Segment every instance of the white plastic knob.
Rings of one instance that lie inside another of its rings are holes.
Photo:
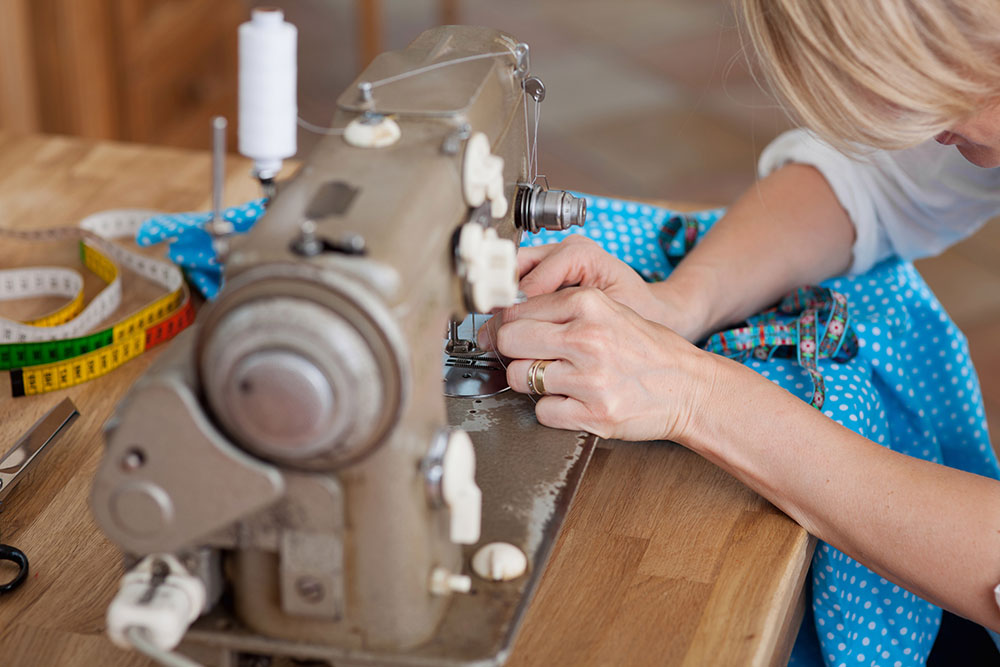
[[[206,601],[206,590],[201,580],[189,574],[174,556],[166,554],[148,556],[124,576],[118,593],[109,607],[106,618],[108,634],[114,643],[123,648],[131,647],[125,633],[131,627],[140,627],[148,632],[150,640],[161,649],[170,650],[177,646],[190,625],[203,612]],[[169,567],[169,573],[159,585],[153,587],[153,562],[159,560]]]
[[[449,508],[451,517],[450,530],[450,540],[457,544],[474,544],[479,540],[481,527],[482,493],[475,481],[476,462],[474,449],[468,434],[460,430],[455,430],[451,432],[445,453],[443,457],[442,494],[444,501]]]
[[[484,545],[476,552],[472,559],[472,569],[481,578],[494,581],[507,581],[515,579],[523,575],[527,569],[527,559],[523,551],[514,545],[506,542],[495,542]]]
[[[387,116],[380,116],[373,119],[362,116],[351,121],[345,129],[343,137],[348,144],[361,148],[380,148],[390,146],[396,143],[401,138],[401,130],[396,121]]]
[[[516,248],[512,241],[498,237],[495,230],[470,221],[463,226],[460,233],[458,247],[458,256],[461,269],[468,288],[472,307],[476,312],[488,313],[495,308],[511,306],[515,301],[518,292]]]
[[[468,593],[471,589],[471,579],[468,575],[455,574],[442,567],[435,567],[431,574],[429,587],[431,594],[442,596],[455,592],[460,593]]]
[[[488,137],[483,132],[476,132],[467,140],[463,162],[463,173],[462,177],[463,195],[467,204],[474,208],[482,205],[486,200],[490,201],[492,218],[502,218],[508,210],[508,202],[504,194],[503,158],[493,155]]]

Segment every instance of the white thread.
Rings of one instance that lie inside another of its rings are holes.
[[[298,116],[297,121],[298,126],[310,132],[326,135],[342,135],[346,128],[341,128],[325,127],[311,123]]]
[[[372,88],[376,88],[385,85],[444,67],[471,61],[482,59],[509,56],[517,57],[512,51],[506,51],[504,52],[498,52],[472,55],[429,65],[395,75],[372,82],[368,82]]]
[[[539,177],[538,136],[541,103],[533,98],[534,102],[533,114],[534,118],[533,129],[529,122],[528,113],[528,94],[522,85],[522,100],[524,119],[527,163],[527,181],[530,185],[534,185]]]
[[[531,175],[532,169],[532,162],[530,136],[528,116],[528,94],[522,84],[522,103],[524,115],[524,126],[526,147],[527,169],[527,182],[533,184],[534,182]]]
[[[447,66],[482,59],[516,55],[512,52],[495,52],[491,53],[473,55],[433,64],[371,82],[367,82],[372,89],[399,81]],[[297,125],[308,131],[319,134],[332,135],[340,135],[344,134],[344,128],[325,127],[311,123],[300,117],[297,117]]]
[[[261,178],[273,177],[281,168],[282,160],[293,156],[297,151],[296,136],[297,102],[296,95],[297,60],[297,28],[285,21],[282,11],[271,9],[254,9],[250,21],[239,26],[239,151],[255,161],[255,171]]]
[[[541,103],[537,100],[535,100],[534,111],[534,121],[533,140],[531,153],[533,162],[533,178],[531,182],[533,186],[538,178],[539,174],[538,163],[539,159],[538,154],[538,136],[540,113]]]

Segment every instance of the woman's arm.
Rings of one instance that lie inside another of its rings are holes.
[[[665,318],[659,321],[693,341],[733,323],[740,321],[772,304],[795,287],[816,283],[844,272],[850,267],[854,226],[824,177],[812,166],[790,163],[763,179],[743,195],[664,282],[651,286],[652,292],[668,305]]]
[[[554,360],[544,370],[544,385],[549,393],[535,405],[539,422],[552,427],[588,431],[601,437],[631,440],[672,439],[707,457],[771,501],[810,531],[887,578],[927,599],[998,631],[1000,614],[991,590],[1000,580],[1000,482],[898,454],[860,437],[744,366],[693,347],[671,331],[638,315],[598,289],[570,288],[536,297],[505,311],[495,336],[498,350],[514,360],[508,365],[508,382],[515,391],[527,392],[527,370],[534,359]]]
[[[684,433],[678,434],[677,440],[719,465],[775,504],[809,531],[890,580],[924,598],[1000,632],[1000,612],[992,590],[1000,581],[1000,482],[893,452],[850,431],[740,364],[706,354],[703,375],[714,375],[711,391]]]

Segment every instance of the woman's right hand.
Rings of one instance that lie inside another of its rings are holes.
[[[571,235],[560,243],[520,249],[517,256],[521,290],[529,298],[554,292],[563,288],[576,286],[597,288],[616,301],[627,306],[645,318],[654,321],[661,321],[664,315],[664,303],[653,295],[648,284],[630,267],[601,248],[597,243],[583,236]]]
[[[633,269],[604,250],[594,241],[578,235],[571,235],[560,243],[542,246],[521,248],[518,253],[518,268],[521,278],[519,287],[529,298],[551,293],[567,287],[590,287],[598,289],[614,300],[626,306],[644,318],[668,327],[691,342],[703,334],[698,320],[693,314],[690,301],[668,281],[656,284],[656,291]],[[503,320],[501,315],[492,319],[480,330],[479,339],[481,344],[488,348],[492,347],[491,334]]]
[[[536,414],[540,423],[556,428],[587,431],[600,437],[633,440],[669,439],[684,443],[691,437],[695,414],[705,419],[708,412],[726,410],[721,401],[711,399],[722,373],[719,358],[693,346],[667,328],[642,317],[601,290],[587,287],[574,287],[530,298],[527,302],[510,307],[494,318],[504,320],[496,331],[496,349],[511,361],[506,368],[509,386],[520,393],[532,393],[527,381],[529,369],[535,360],[549,360],[544,375],[545,394],[537,401]]]

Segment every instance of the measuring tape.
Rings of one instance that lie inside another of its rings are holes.
[[[25,322],[0,318],[0,370],[9,370],[12,394],[16,397],[43,393],[76,385],[103,375],[154,346],[172,338],[194,320],[194,312],[181,271],[173,264],[147,257],[110,242],[113,238],[134,237],[142,222],[158,212],[141,210],[117,210],[92,215],[82,221],[79,227],[32,231],[0,230],[0,238],[37,242],[78,241],[83,265],[105,282],[105,287],[84,307],[83,277],[74,270],[56,267],[38,267],[0,271],[0,300],[56,295],[70,299],[67,304],[44,316]],[[125,267],[165,288],[168,293],[105,329],[92,332],[112,315],[121,303],[121,269]]]

